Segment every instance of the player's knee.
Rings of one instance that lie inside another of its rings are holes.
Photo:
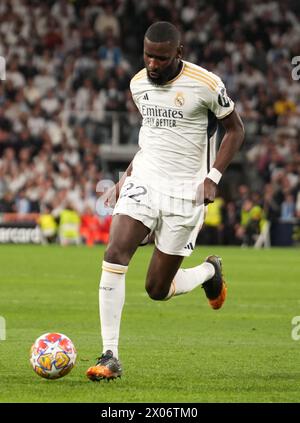
[[[117,246],[109,246],[106,251],[104,255],[104,259],[106,262],[118,264],[126,266],[129,264],[130,259],[130,255],[125,251],[124,251]]]
[[[165,299],[168,293],[168,289],[162,288],[161,285],[160,285],[156,283],[151,283],[148,281],[147,280],[146,286],[146,290],[150,298],[157,301],[160,301]]]

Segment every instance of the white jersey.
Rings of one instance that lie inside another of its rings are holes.
[[[217,125],[217,119],[222,119],[231,113],[234,108],[234,103],[227,95],[224,85],[219,77],[201,67],[183,60],[183,66],[181,72],[172,80],[161,86],[154,85],[148,79],[146,69],[143,69],[132,78],[130,85],[133,98],[143,118],[142,126],[139,135],[139,143],[140,149],[133,161],[132,175],[148,184],[154,189],[164,194],[185,199],[194,199],[196,188],[205,178],[215,158],[215,136]]]

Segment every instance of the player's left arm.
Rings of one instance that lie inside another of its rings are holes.
[[[204,204],[208,204],[213,202],[216,196],[217,188],[217,183],[213,181],[210,177],[211,174],[214,180],[218,180],[218,177],[223,174],[242,144],[244,139],[244,127],[241,119],[235,108],[229,115],[224,118],[219,120],[225,129],[225,134],[223,138],[212,169],[204,181]],[[217,171],[216,173],[213,169]]]

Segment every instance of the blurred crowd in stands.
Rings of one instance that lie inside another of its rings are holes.
[[[238,160],[225,176],[218,200],[210,208],[201,242],[250,245],[261,242],[266,245],[269,237],[278,237],[278,223],[295,224],[300,216],[300,79],[292,78],[292,58],[300,55],[300,2],[296,0],[228,0],[224,2],[199,0],[1,0],[0,5],[0,55],[6,59],[6,81],[0,81],[0,213],[14,212],[52,214],[56,219],[63,210],[73,210],[80,215],[89,215],[97,200],[96,185],[105,176],[105,166],[101,153],[101,146],[110,142],[113,117],[116,112],[123,123],[120,135],[122,144],[136,144],[140,118],[131,98],[128,84],[131,78],[142,66],[143,35],[149,25],[158,19],[172,21],[183,33],[184,58],[217,73],[223,80],[245,124],[246,141]]]

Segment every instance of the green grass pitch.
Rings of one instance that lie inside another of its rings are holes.
[[[292,339],[292,318],[300,314],[300,280],[299,249],[281,249],[263,250],[211,247],[199,247],[184,263],[184,268],[196,265],[209,254],[216,253],[223,257],[225,277],[228,283],[228,298],[222,310],[214,311],[208,306],[203,290],[199,288],[186,295],[175,298],[168,302],[154,302],[147,297],[144,288],[144,278],[152,250],[152,246],[140,248],[133,260],[127,275],[126,288],[126,299],[121,327],[120,356],[124,369],[123,377],[114,382],[93,383],[86,378],[85,371],[100,353],[100,333],[98,315],[98,290],[100,269],[104,248],[100,246],[89,249],[85,247],[31,246],[0,246],[0,315],[6,319],[7,340],[0,342],[0,402],[90,402],[94,403],[135,402],[300,402],[300,342]],[[53,331],[63,332],[72,339],[78,351],[77,364],[70,374],[59,380],[45,380],[35,374],[29,365],[29,350],[34,340],[43,333]]]

